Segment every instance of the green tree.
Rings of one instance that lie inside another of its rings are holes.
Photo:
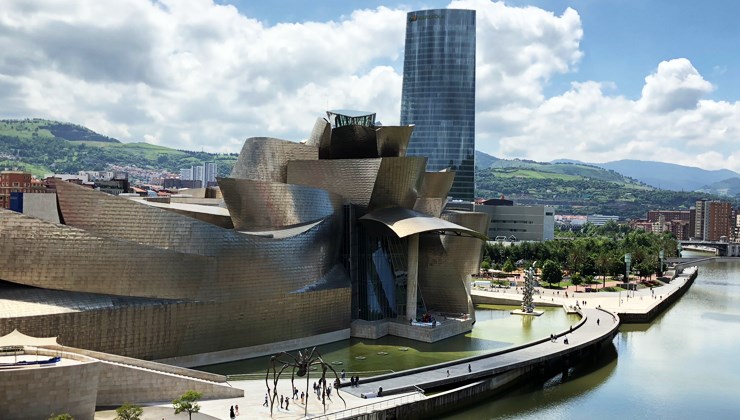
[[[202,393],[191,390],[185,392],[180,398],[172,401],[172,403],[175,410],[174,414],[178,414],[182,412],[186,412],[189,414],[189,418],[192,419],[192,413],[199,413],[201,406],[196,402],[202,397]]]
[[[547,260],[543,265],[542,270],[542,277],[543,281],[547,282],[552,286],[553,284],[558,283],[562,280],[562,271],[560,265],[556,262],[551,260]]]
[[[503,266],[502,271],[509,273],[514,271],[515,269],[515,267],[513,263],[510,259],[507,259]]]
[[[126,403],[116,409],[116,415],[115,420],[140,420],[143,413],[143,409],[140,406],[128,403]]]
[[[602,276],[602,287],[605,287],[606,274],[611,264],[611,256],[606,252],[599,252],[596,256],[595,260],[596,266]]]
[[[60,414],[56,415],[52,414],[49,418],[49,420],[74,420],[74,417],[71,415],[67,413],[62,413],[64,414]]]
[[[570,281],[575,287],[576,285],[576,293],[578,290],[578,286],[582,284],[583,283],[583,279],[580,273],[573,273],[575,274],[571,275]]]

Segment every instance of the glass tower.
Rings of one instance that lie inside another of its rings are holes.
[[[407,13],[407,18],[400,125],[415,124],[407,152],[408,156],[428,156],[427,171],[437,171],[449,168],[457,173],[449,195],[456,199],[474,201],[475,108],[476,20],[475,10],[435,9]]]

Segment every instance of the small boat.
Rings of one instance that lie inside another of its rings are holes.
[[[381,356],[388,355],[389,353],[384,351],[380,351],[376,353],[379,355],[383,355]]]
[[[331,364],[334,365],[341,365],[344,363],[341,361],[332,361]]]
[[[407,347],[401,347],[397,349],[400,351],[407,351],[410,349]]]
[[[358,360],[364,360],[367,358],[364,356],[356,356],[355,359]]]

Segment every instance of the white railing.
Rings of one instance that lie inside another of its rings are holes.
[[[417,387],[417,392],[383,400],[369,404],[331,413],[316,415],[311,415],[307,416],[308,419],[331,420],[342,419],[358,415],[372,412],[406,404],[421,400],[425,398],[423,392],[424,391]]]

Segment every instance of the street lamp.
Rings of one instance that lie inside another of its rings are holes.
[[[660,268],[659,272],[662,277],[663,274],[663,268],[664,250],[662,249],[659,250]]]

